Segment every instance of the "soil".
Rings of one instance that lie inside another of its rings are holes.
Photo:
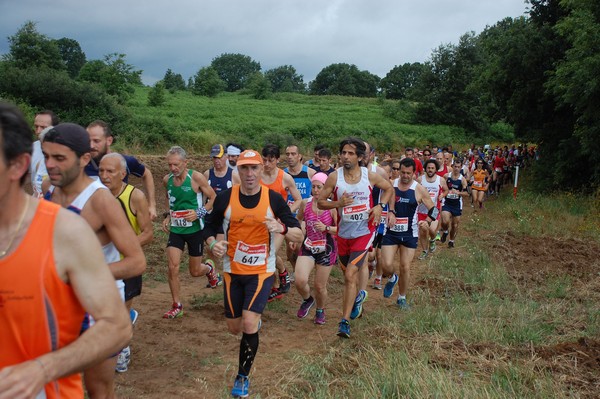
[[[155,240],[145,248],[148,264],[142,296],[135,299],[134,306],[140,313],[131,345],[132,361],[126,373],[116,375],[117,393],[121,398],[215,398],[228,397],[232,382],[237,372],[239,338],[228,333],[222,307],[222,290],[205,288],[206,278],[193,278],[187,272],[186,259],[180,275],[185,316],[172,320],[163,319],[162,315],[171,306],[171,295],[166,279],[165,234],[159,231],[159,222],[155,222]],[[300,299],[294,288],[280,300],[267,305],[260,334],[260,348],[252,372],[252,396],[278,397],[273,388],[279,376],[285,373],[285,359],[295,351],[314,352],[338,343],[337,322],[341,316],[341,297],[343,282],[339,273],[330,277],[327,323],[322,326],[314,325],[310,316],[300,321],[295,315]],[[600,298],[600,265],[597,255],[600,249],[597,245],[573,239],[539,238],[506,233],[500,236],[489,233],[481,237],[503,259],[508,259],[505,265],[512,277],[521,284],[530,285],[552,278],[568,278],[581,294]],[[491,344],[480,344],[467,347],[461,342],[451,343],[445,349],[457,356],[476,356],[491,359],[508,356],[523,359],[535,359],[534,366],[550,373],[557,379],[567,383],[582,397],[594,397],[593,392],[600,392],[600,340],[581,339],[556,345],[522,348],[506,348]],[[168,173],[164,156],[139,156],[154,174],[159,215],[166,210],[165,192],[161,178]],[[427,276],[427,267],[415,258],[412,271],[412,285],[425,287],[435,296],[441,297],[448,293],[446,285],[432,276]],[[369,286],[369,299],[364,311],[379,306],[389,306],[389,301]],[[188,166],[201,172],[211,166],[209,157],[195,157]],[[468,240],[468,232],[461,230],[462,239]],[[139,185],[139,179],[132,179],[132,183]],[[466,290],[470,287],[457,287]]]

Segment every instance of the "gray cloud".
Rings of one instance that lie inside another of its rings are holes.
[[[52,38],[68,37],[78,41],[89,59],[98,59],[112,52],[126,53],[128,62],[143,70],[143,82],[150,84],[163,77],[168,67],[186,79],[221,53],[242,53],[261,63],[263,70],[286,64],[294,66],[307,82],[313,79],[322,68],[333,63],[346,62],[382,77],[395,66],[407,62],[425,62],[433,49],[444,43],[457,43],[460,36],[469,31],[480,31],[505,17],[517,17],[526,12],[525,0],[425,0],[417,1],[395,0],[303,0],[251,0],[182,0],[174,2],[151,2],[136,0],[109,0],[93,3],[71,0],[50,1],[46,0],[0,0],[0,35],[4,38],[14,34],[27,19],[38,23],[38,31]],[[0,53],[8,52],[8,40],[1,40]]]

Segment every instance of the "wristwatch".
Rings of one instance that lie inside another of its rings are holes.
[[[382,202],[378,203],[379,207],[380,205],[382,209],[384,208],[386,204]]]
[[[329,232],[330,230],[330,226],[326,226],[326,231]]]

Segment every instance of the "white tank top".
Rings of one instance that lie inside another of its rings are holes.
[[[334,200],[338,200],[346,192],[354,197],[354,203],[343,208],[338,208],[339,219],[338,236],[346,239],[357,238],[364,235],[370,234],[374,231],[369,227],[369,211],[372,206],[372,187],[369,180],[367,167],[360,167],[361,171],[361,178],[359,182],[355,184],[349,184],[345,181],[344,176],[343,167],[337,168],[337,181],[334,193]]]
[[[428,182],[424,174],[422,178],[420,184],[426,188],[433,203],[437,208],[439,196],[441,192],[441,178],[438,174],[433,182]],[[423,203],[419,204],[417,212],[423,214],[428,214],[428,209]]]

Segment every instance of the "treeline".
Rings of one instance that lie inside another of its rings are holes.
[[[267,99],[275,93],[290,92],[311,95],[336,95],[379,98],[398,101],[381,101],[383,115],[404,123],[457,126],[477,138],[495,137],[500,140],[511,138],[539,145],[538,180],[541,188],[596,190],[600,182],[600,154],[591,146],[600,133],[600,3],[592,0],[529,0],[529,15],[518,18],[505,18],[477,35],[473,32],[465,33],[456,44],[444,44],[435,49],[426,63],[401,63],[381,78],[354,65],[336,63],[323,68],[308,85],[292,65],[285,65],[263,72],[259,62],[244,54],[220,54],[188,80],[169,69],[148,95],[149,106],[160,106],[167,101],[169,93],[186,90],[196,95],[213,97],[224,91],[240,93],[258,99]],[[77,41],[67,38],[55,40],[37,32],[34,22],[26,22],[14,36],[9,37],[10,49],[0,64],[0,95],[34,108],[49,108],[58,112],[63,118],[84,123],[100,117],[115,125],[127,120],[127,102],[136,85],[141,85],[141,72],[127,62],[125,54],[110,54],[101,60],[87,60]]]

